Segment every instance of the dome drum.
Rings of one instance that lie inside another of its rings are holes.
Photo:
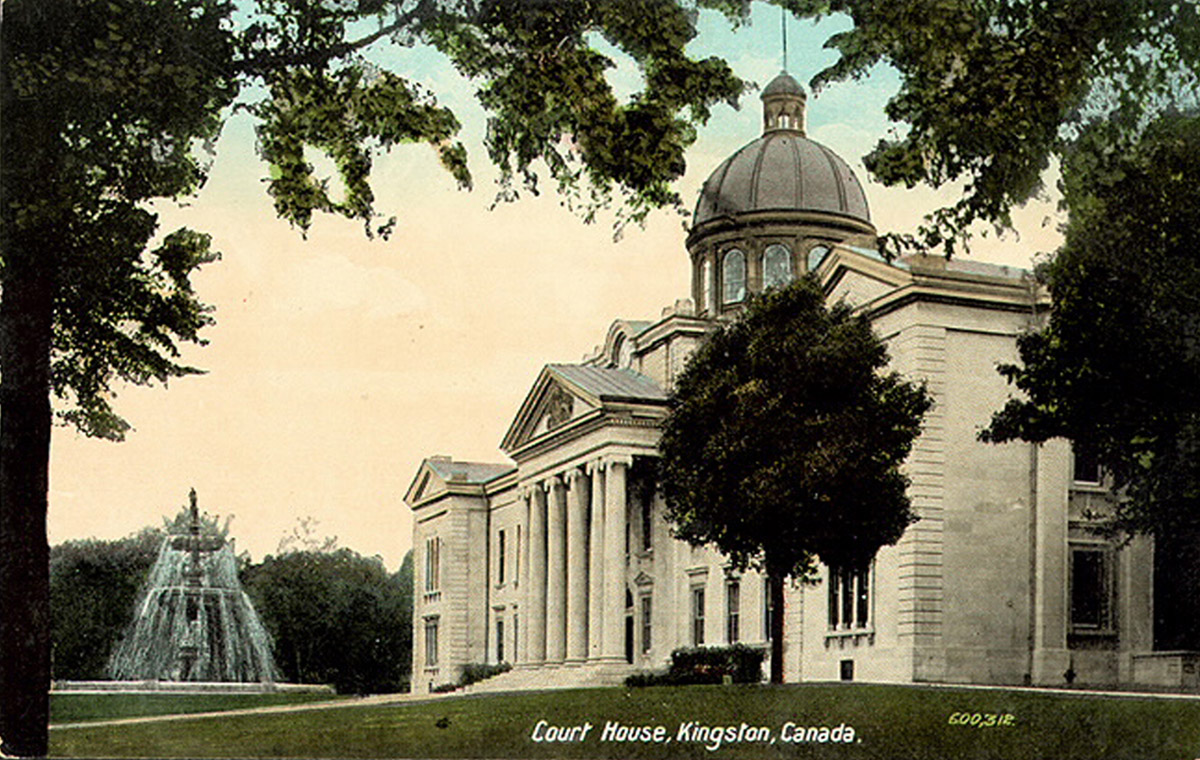
[[[753,234],[727,235],[708,239],[702,247],[692,249],[693,271],[693,299],[700,313],[711,317],[740,310],[748,296],[789,282],[806,274],[814,250],[826,252],[846,240],[820,227],[801,229],[792,226],[787,228],[754,230]]]

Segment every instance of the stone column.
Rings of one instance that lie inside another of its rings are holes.
[[[606,577],[603,571],[605,546],[604,515],[604,469],[601,462],[597,461],[588,464],[591,489],[591,511],[589,553],[588,634],[588,658],[592,660],[599,659],[602,653],[604,584]]]
[[[576,467],[568,475],[569,497],[567,508],[567,544],[566,656],[568,662],[581,663],[586,660],[588,651],[588,581],[589,539],[587,531],[588,482],[585,473]]]
[[[519,601],[518,612],[520,620],[517,632],[517,643],[516,661],[520,666],[529,663],[529,617],[528,613],[531,603],[530,597],[529,548],[531,501],[532,497],[528,489],[524,489],[521,494],[521,509],[522,519],[518,522],[518,526],[524,525],[523,534],[517,533],[523,540],[518,547],[517,561],[520,565],[518,579],[520,585],[518,597]]]
[[[611,662],[624,662],[624,629],[626,582],[626,555],[625,546],[626,524],[626,490],[627,472],[632,460],[628,458],[608,459],[605,488],[605,547],[604,570],[607,581],[605,591],[602,658]]]
[[[534,665],[544,663],[546,655],[546,554],[547,542],[546,519],[546,493],[540,485],[533,487],[531,494],[528,573],[529,577],[528,592],[529,606],[524,617],[524,625],[527,632],[529,662]]]
[[[546,628],[546,662],[551,663],[561,663],[565,660],[566,614],[566,497],[564,481],[561,476],[555,476],[548,482],[549,496],[547,522]]]

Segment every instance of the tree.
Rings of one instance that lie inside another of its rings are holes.
[[[52,618],[51,634],[53,677],[59,680],[93,680],[107,677],[106,667],[111,654],[129,623],[137,600],[159,551],[165,533],[155,528],[147,528],[134,535],[113,541],[96,540],[70,541],[52,547],[50,553],[50,591]]]
[[[428,141],[463,186],[469,184],[464,148],[453,140],[459,122],[424,89],[398,74],[368,64],[359,53],[378,42],[434,44],[480,85],[481,99],[492,112],[487,151],[501,167],[511,195],[515,177],[535,192],[539,159],[562,191],[577,193],[585,216],[617,193],[636,217],[675,199],[667,187],[683,170],[683,152],[715,102],[735,99],[743,86],[719,60],[693,61],[683,49],[696,30],[688,10],[665,0],[624,0],[609,3],[433,2],[257,0],[245,25],[234,26],[231,3],[214,0],[8,0],[0,35],[0,262],[3,281],[0,320],[0,587],[6,611],[0,623],[0,749],[14,755],[43,755],[47,750],[50,615],[45,515],[53,395],[61,418],[89,435],[119,440],[129,428],[110,405],[116,384],[162,382],[198,371],[177,361],[179,342],[202,343],[199,332],[212,319],[190,286],[190,274],[216,258],[207,235],[183,229],[156,240],[157,218],[145,205],[152,199],[185,197],[202,185],[206,168],[193,149],[214,140],[238,93],[260,86],[267,96],[244,105],[259,119],[259,137],[278,213],[304,230],[318,211],[362,220],[369,234],[390,232],[388,222],[376,226],[369,172],[374,154],[406,141]],[[646,72],[646,88],[628,104],[619,104],[603,76],[611,61],[594,48],[600,38],[629,53]],[[304,149],[327,153],[336,164],[342,197],[315,176]]]
[[[767,574],[773,609],[783,611],[784,580],[811,578],[818,560],[833,568],[862,569],[882,546],[895,543],[914,519],[906,492],[908,479],[899,471],[932,401],[925,389],[884,370],[888,354],[866,320],[841,303],[827,309],[820,286],[809,278],[754,298],[736,321],[721,325],[690,359],[674,390],[660,445],[660,484],[676,536],[695,545],[712,544],[738,568],[754,566]],[[772,616],[771,682],[782,682],[783,613]]]
[[[1061,435],[1093,453],[1122,499],[1116,504],[1113,531],[1155,535],[1158,556],[1175,558],[1162,568],[1194,590],[1200,577],[1194,547],[1200,536],[1200,353],[1200,207],[1194,197],[1200,183],[1200,115],[1171,114],[1153,122],[1139,139],[1124,139],[1112,125],[1098,125],[1084,134],[1064,162],[1062,186],[1071,212],[1063,246],[1038,272],[1054,297],[1047,327],[1019,339],[1020,364],[1003,366],[1000,370],[1024,396],[1009,401],[982,436],[987,441],[1043,441]],[[1200,647],[1200,607],[1185,592],[1175,607],[1181,621],[1167,621],[1158,641],[1169,648]]]
[[[1011,211],[1042,190],[1041,178],[1053,158],[1062,156],[1089,121],[1107,119],[1128,135],[1136,135],[1149,118],[1174,104],[1194,103],[1200,80],[1200,10],[1195,3],[1166,0],[998,0],[992,3],[975,0],[783,0],[782,4],[803,17],[845,12],[854,26],[825,43],[840,53],[839,61],[813,77],[814,89],[835,81],[864,77],[879,63],[888,63],[900,74],[901,88],[886,107],[887,116],[908,128],[883,141],[864,160],[871,174],[886,185],[941,185],[961,180],[966,186],[960,201],[931,213],[917,238],[884,236],[891,251],[915,247],[943,247],[948,255],[961,247],[975,221],[1009,227]]]
[[[388,574],[379,558],[367,558],[344,548],[328,552],[297,550],[266,558],[243,573],[246,587],[273,641],[276,664],[288,680],[304,683],[332,683],[340,693],[364,694],[401,690],[407,683],[411,665],[412,560],[410,551],[398,573]]]

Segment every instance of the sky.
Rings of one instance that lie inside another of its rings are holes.
[[[472,192],[460,192],[427,145],[404,146],[378,158],[373,176],[378,211],[399,221],[389,240],[366,240],[360,222],[318,217],[306,237],[275,217],[263,181],[267,169],[255,154],[253,125],[245,115],[232,118],[222,133],[208,183],[196,199],[158,205],[162,233],[184,226],[210,233],[223,258],[192,278],[197,292],[216,309],[205,347],[186,346],[183,358],[207,373],[173,380],[168,387],[119,386],[114,406],[135,427],[122,444],[88,439],[65,427],[55,428],[52,444],[49,526],[51,544],[74,539],[123,537],[177,513],[194,486],[202,510],[230,520],[237,547],[258,561],[307,518],[317,537],[336,536],[339,544],[396,568],[411,545],[411,513],[402,498],[424,457],[437,454],[484,462],[507,462],[498,445],[542,365],[579,360],[601,342],[614,319],[655,319],[664,307],[690,295],[683,217],[667,209],[613,240],[612,216],[587,226],[551,193],[494,206],[495,176],[481,145],[486,115],[473,100],[474,88],[431,50],[378,48],[378,61],[420,81],[458,113],[476,185]],[[897,126],[888,122],[882,108],[899,87],[896,73],[881,67],[865,80],[830,86],[808,101],[808,135],[843,156],[865,186],[873,220],[881,233],[912,231],[924,213],[955,199],[955,189],[888,189],[870,180],[860,158]],[[691,52],[725,57],[737,75],[763,86],[781,70],[779,10],[756,5],[750,24],[734,30],[721,15],[704,12]],[[749,92],[738,111],[721,105],[687,154],[688,170],[677,186],[690,209],[705,178],[723,159],[761,133],[758,92]],[[976,242],[970,257],[1022,267],[1059,243],[1053,200],[1043,198],[1015,214],[1016,234]],[[804,83],[836,57],[821,44],[849,22],[835,18],[818,22],[788,22],[789,71]],[[639,74],[629,62],[619,60],[610,80],[618,94],[633,91]]]

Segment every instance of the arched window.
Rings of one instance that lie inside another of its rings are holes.
[[[792,267],[790,250],[782,244],[772,244],[765,249],[763,261],[763,281],[764,289],[786,286],[792,279]]]
[[[816,269],[830,251],[830,248],[824,245],[817,245],[809,250],[808,257],[808,271],[810,272]]]
[[[704,300],[704,306],[706,311],[710,314],[714,313],[716,305],[715,292],[715,281],[712,275],[712,262],[707,258],[702,262],[701,273],[701,295]]]
[[[723,277],[722,284],[723,300],[725,304],[737,303],[744,300],[746,291],[745,285],[746,281],[746,262],[744,253],[736,248],[725,254],[723,262]]]

